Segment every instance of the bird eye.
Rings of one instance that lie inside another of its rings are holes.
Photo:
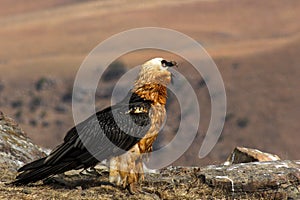
[[[166,60],[162,60],[161,63],[163,67],[167,67],[167,61]]]

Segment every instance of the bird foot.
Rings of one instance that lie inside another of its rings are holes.
[[[130,193],[130,194],[134,195],[135,194],[143,193],[143,192],[139,186],[138,187],[137,183],[132,183],[128,185],[127,184],[127,189]]]

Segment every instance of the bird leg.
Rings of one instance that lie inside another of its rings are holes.
[[[122,185],[121,184],[121,179],[119,171],[120,167],[120,157],[114,157],[110,159],[110,163],[109,178],[109,182],[116,184],[118,186]]]
[[[136,185],[135,185],[140,179],[144,179],[143,170],[142,156],[140,154],[138,145],[135,145],[131,150],[120,156],[112,158],[110,161],[110,172],[109,179],[111,183],[114,183],[119,186],[123,186],[123,188],[128,188],[131,193],[135,193],[137,192]]]

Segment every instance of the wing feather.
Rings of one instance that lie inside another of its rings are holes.
[[[117,156],[127,151],[145,136],[149,129],[151,121],[149,115],[149,111],[151,106],[151,102],[142,99],[133,93],[126,100],[126,98],[121,102],[111,107],[109,107],[95,114],[68,131],[64,139],[64,142],[52,151],[49,156],[46,157],[28,164],[21,168],[20,171],[24,171],[17,177],[16,183],[25,183],[41,179],[53,174],[60,173],[71,169],[86,168],[95,165],[100,161],[112,157]],[[136,108],[140,112],[134,112]]]

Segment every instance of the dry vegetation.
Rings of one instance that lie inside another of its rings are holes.
[[[23,199],[84,199],[88,200],[93,199],[139,199],[220,199],[247,199],[251,200],[264,199],[286,199],[287,195],[286,192],[278,192],[274,189],[262,190],[254,192],[233,192],[226,187],[212,187],[205,184],[199,175],[201,171],[197,168],[170,168],[164,170],[159,174],[148,174],[144,182],[139,185],[140,192],[134,195],[130,194],[128,190],[111,185],[108,181],[108,172],[102,169],[100,176],[84,175],[78,175],[78,171],[66,175],[47,180],[46,185],[40,182],[26,186],[16,186],[8,185],[4,182],[0,182],[0,199],[13,199],[11,200]],[[6,175],[1,177],[2,180],[9,181],[13,178],[15,173],[9,172]]]
[[[154,26],[172,28],[187,34],[203,44],[217,64],[221,72],[226,86],[228,101],[228,120],[219,142],[209,156],[203,160],[195,159],[206,130],[210,116],[210,102],[206,88],[199,87],[201,76],[194,76],[193,70],[189,64],[179,59],[183,66],[178,70],[189,78],[199,98],[201,109],[200,133],[191,149],[177,162],[194,165],[223,161],[234,146],[249,146],[278,154],[283,158],[297,159],[299,150],[298,132],[300,128],[299,120],[299,64],[300,28],[299,23],[300,1],[292,0],[287,3],[279,0],[269,1],[234,0],[198,1],[138,1],[78,1],[74,0],[54,1],[28,1],[18,4],[16,0],[0,0],[0,41],[1,45],[0,62],[1,77],[0,82],[0,108],[10,116],[14,116],[34,141],[47,147],[53,147],[61,141],[65,133],[73,124],[71,109],[71,103],[68,99],[76,72],[86,55],[100,42],[114,34],[134,27]],[[141,51],[122,56],[120,59],[128,68],[158,54],[173,58],[174,55],[153,51]],[[43,78],[53,80],[55,84],[43,90],[36,90],[36,84]],[[169,141],[173,136],[174,127],[164,132],[162,140]],[[106,98],[98,102],[98,108],[108,105],[110,101]],[[102,89],[109,93],[109,87],[115,82],[106,82]],[[174,115],[170,119],[177,118],[178,112],[171,110]],[[176,102],[171,103],[176,107]]]

